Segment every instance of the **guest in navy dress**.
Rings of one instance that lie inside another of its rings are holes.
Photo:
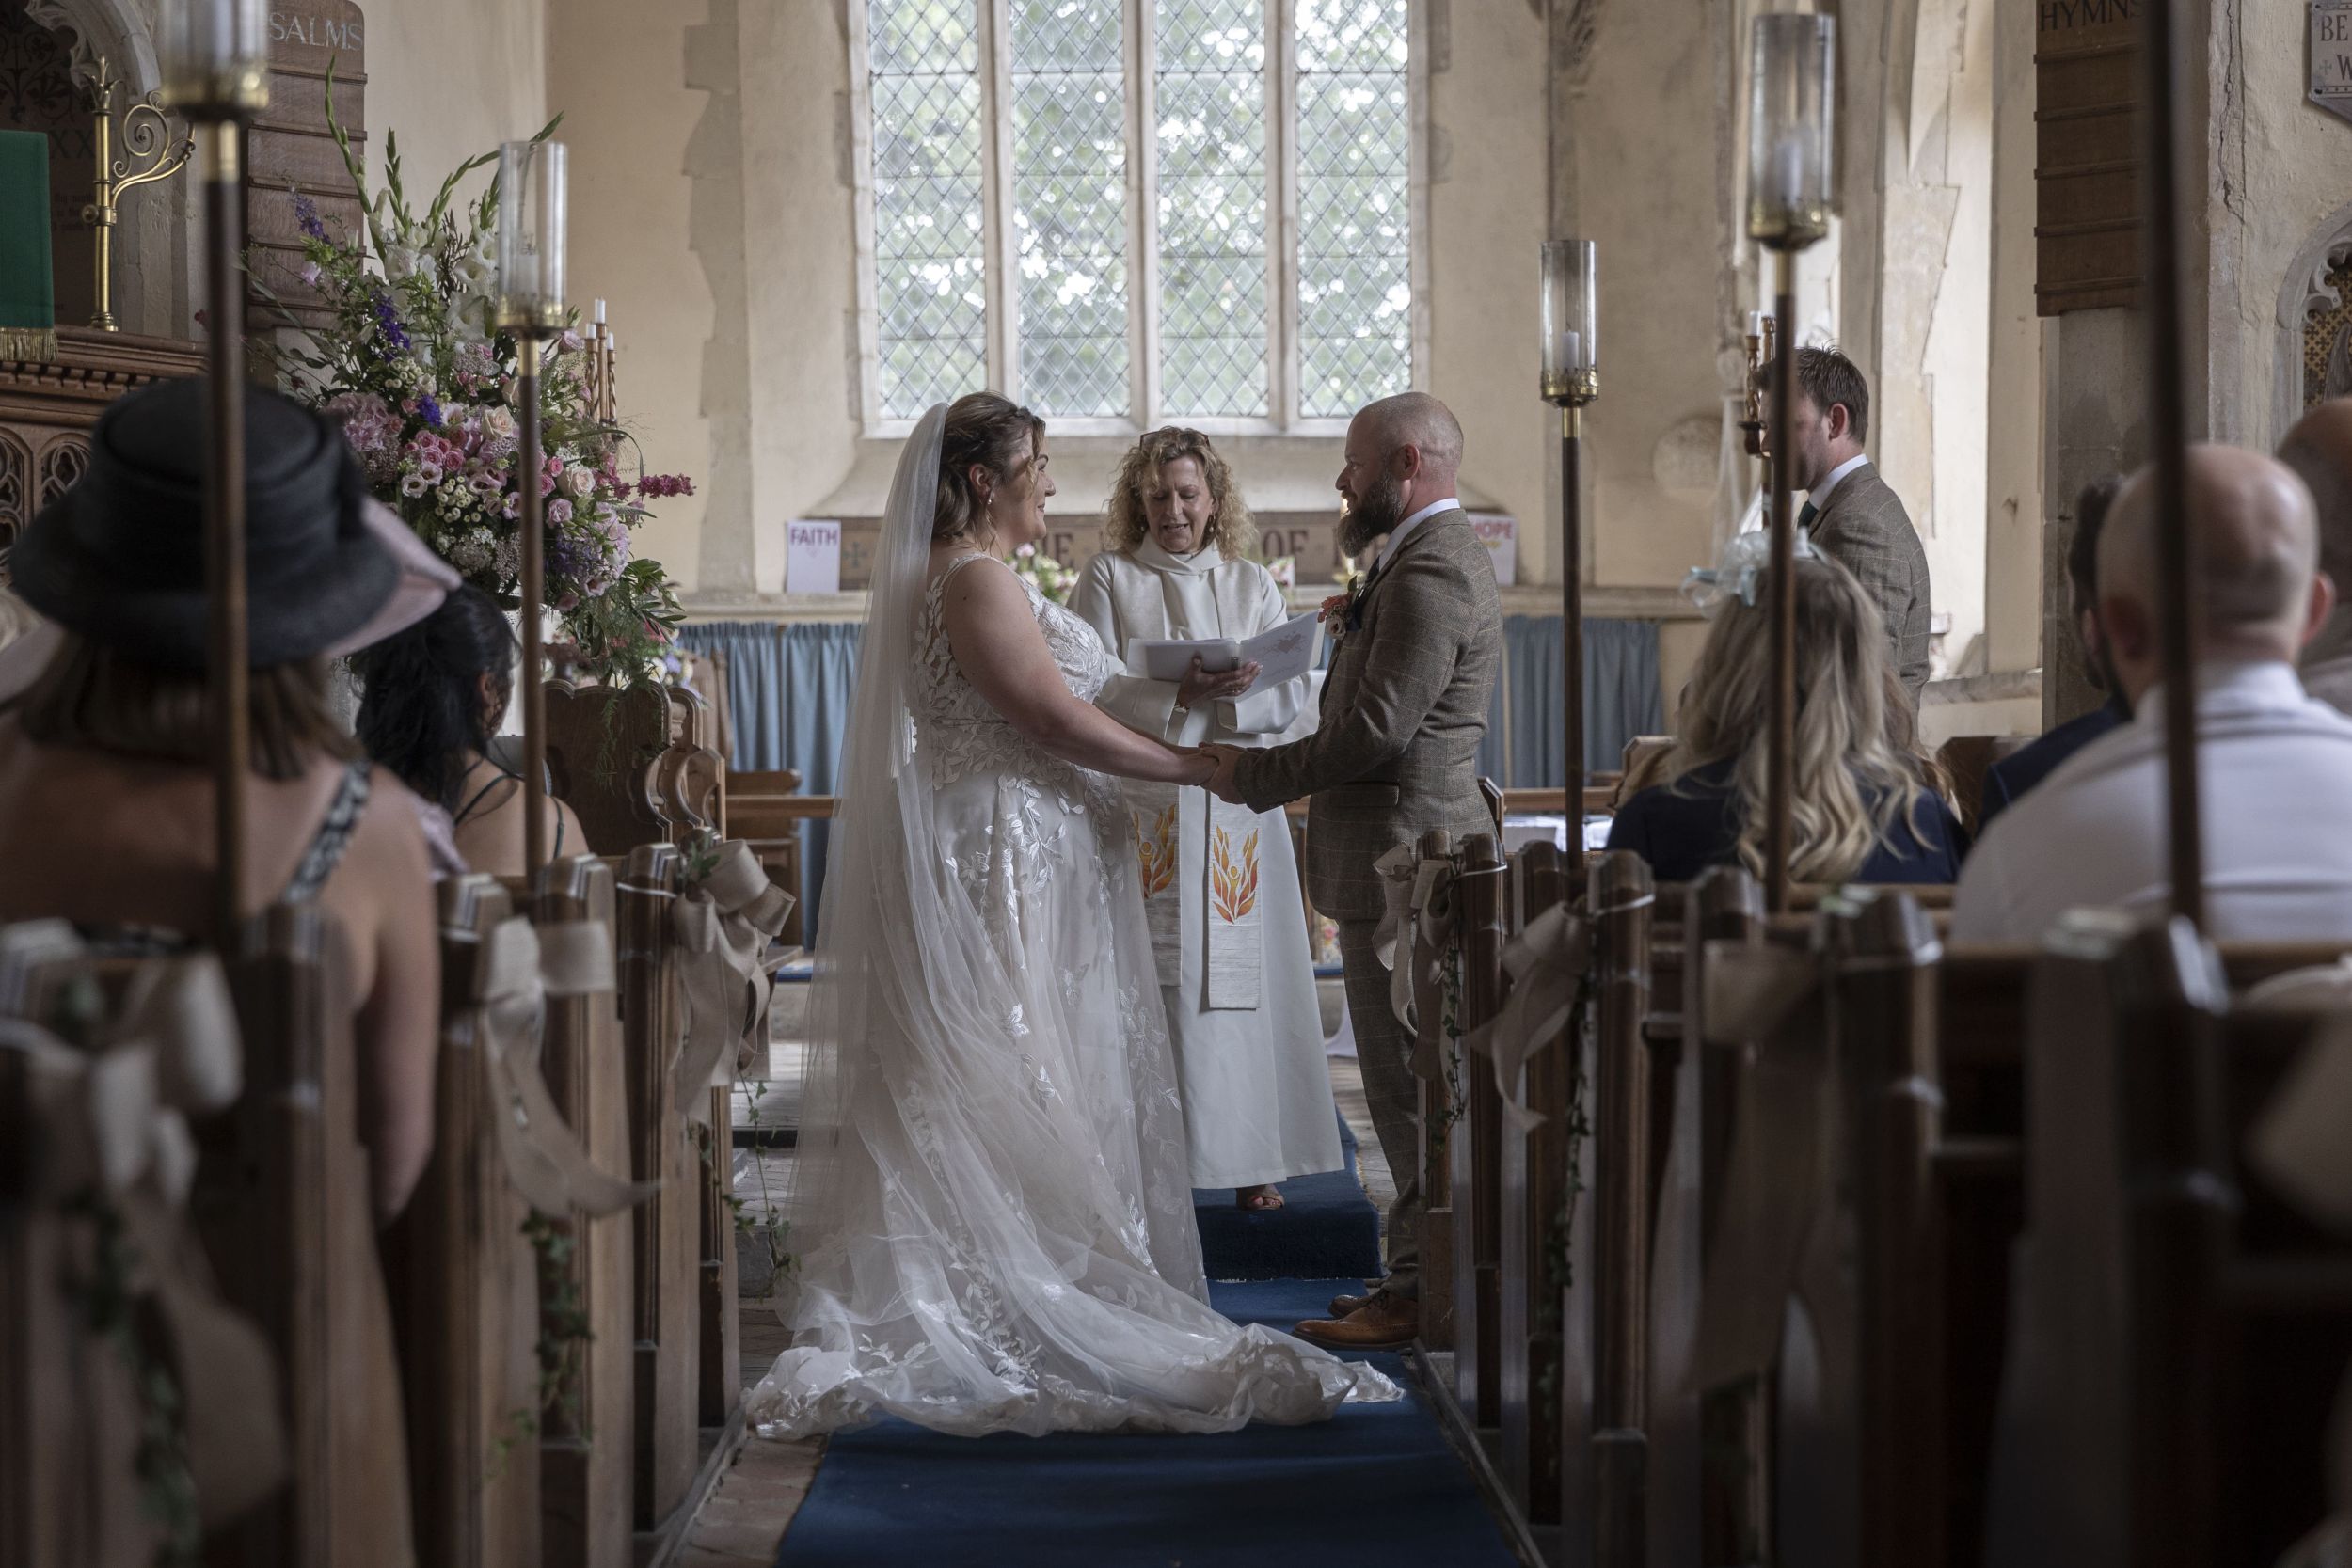
[[[1975,831],[1979,838],[1996,815],[2047,777],[2077,751],[2130,720],[2129,706],[2113,673],[2099,613],[2096,577],[2098,541],[2107,512],[2125,477],[2113,472],[2092,481],[2079,492],[2075,504],[2075,529],[2068,551],[2072,608],[2088,673],[2108,694],[2106,704],[2047,731],[2027,746],[1987,768]]]
[[[1877,609],[1853,577],[1833,561],[1804,554],[1796,561],[1796,748],[1789,875],[1794,882],[1948,883],[1957,879],[1963,832],[1941,793],[1940,768],[1915,744],[1915,718],[1900,685],[1890,678],[1888,643]],[[1770,572],[1761,570],[1724,601],[1677,714],[1677,744],[1666,767],[1666,782],[1635,794],[1617,814],[1607,847],[1641,853],[1660,881],[1689,881],[1709,866],[1738,864],[1763,875],[1769,745]]]

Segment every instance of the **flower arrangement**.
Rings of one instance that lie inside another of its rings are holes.
[[[625,430],[596,418],[588,393],[584,340],[568,328],[544,347],[538,387],[544,460],[536,476],[519,474],[518,341],[495,327],[496,182],[470,208],[452,201],[460,180],[496,156],[476,156],[449,175],[421,216],[405,195],[395,135],[386,132],[386,187],[371,198],[362,168],[335,114],[329,79],[327,119],[366,214],[365,233],[332,232],[306,197],[294,198],[305,256],[300,277],[318,291],[333,319],[322,326],[301,326],[262,346],[290,394],[339,419],[373,490],[463,576],[511,609],[519,604],[521,484],[534,483],[545,501],[544,598],[584,676],[619,685],[655,678],[683,614],[660,564],[633,555],[631,535],[657,499],[693,493],[688,478],[624,470]]]
[[[1064,603],[1076,583],[1078,574],[1054,558],[1040,553],[1033,545],[1023,545],[1017,547],[1009,563],[1015,574],[1034,583],[1046,597],[1057,603]]]

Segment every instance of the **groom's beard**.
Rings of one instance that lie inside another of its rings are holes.
[[[1342,519],[1339,541],[1343,554],[1353,557],[1361,553],[1382,535],[1391,532],[1404,519],[1401,487],[1394,480],[1382,478],[1367,488]]]

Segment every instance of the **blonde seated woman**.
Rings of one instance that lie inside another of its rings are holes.
[[[1280,808],[1260,813],[1216,800],[1200,787],[1130,780],[1122,786],[1146,869],[1145,903],[1164,1004],[1178,1060],[1194,1185],[1234,1188],[1239,1208],[1263,1212],[1283,1206],[1276,1182],[1344,1165],[1287,819]],[[1247,639],[1282,624],[1290,611],[1267,568],[1248,558],[1257,531],[1225,462],[1200,432],[1170,427],[1148,433],[1126,456],[1107,504],[1106,549],[1088,562],[1070,604],[1120,659],[1133,640]],[[1169,744],[1263,746],[1282,738],[1305,711],[1309,684],[1301,678],[1244,696],[1259,668],[1248,663],[1222,675],[1205,673],[1199,659],[1182,682],[1120,675],[1105,684],[1095,704],[1131,728]]]
[[[1915,716],[1890,664],[1886,633],[1875,605],[1850,572],[1831,560],[1812,556],[1794,562],[1796,594],[1795,766],[1789,869],[1793,882],[1932,884],[1957,880],[1963,846],[1963,829],[1941,795],[1937,766],[1914,743]],[[1725,597],[1678,708],[1677,745],[1662,768],[1665,782],[1633,794],[1615,816],[1607,847],[1643,854],[1659,881],[1688,882],[1711,866],[1738,864],[1762,876],[1768,790],[1771,573],[1756,572],[1741,593]]]

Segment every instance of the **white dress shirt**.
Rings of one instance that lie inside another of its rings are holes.
[[[2290,664],[2208,662],[2200,669],[2199,756],[2208,934],[2217,940],[2352,940],[2352,720],[2308,697]],[[2034,943],[2070,909],[2090,905],[2154,911],[2169,898],[2162,690],[2154,687],[2138,702],[2137,719],[2087,746],[1994,821],[1964,864],[1955,896],[1951,933],[1956,942]]]
[[[1390,532],[1375,562],[1375,571],[1384,569],[1403,543],[1418,526],[1427,518],[1448,510],[1458,510],[1462,505],[1457,498],[1450,497],[1414,512]]]
[[[1830,497],[1837,484],[1847,476],[1868,463],[1867,455],[1859,453],[1836,467],[1826,477],[1806,492],[1807,501],[1818,511],[1825,510]]]

